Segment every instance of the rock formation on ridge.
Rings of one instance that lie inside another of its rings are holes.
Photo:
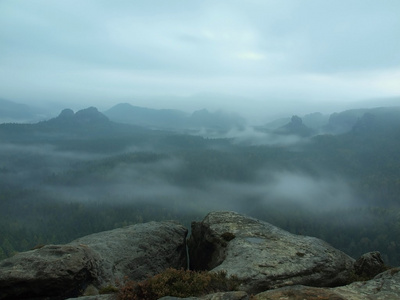
[[[175,222],[150,222],[93,234],[76,240],[66,245],[49,245],[42,248],[17,254],[13,257],[0,261],[0,299],[26,299],[38,297],[53,299],[62,299],[80,296],[88,285],[93,285],[98,288],[102,286],[113,285],[118,281],[122,283],[125,277],[139,281],[159,273],[167,268],[185,268],[187,264],[186,249],[186,241],[187,229]]]
[[[196,270],[203,269],[215,271],[226,271],[229,276],[236,275],[242,282],[241,290],[251,293],[255,293],[284,286],[300,284],[314,286],[334,286],[346,284],[354,272],[353,266],[354,260],[342,252],[332,247],[320,239],[292,234],[267,223],[232,212],[212,212],[206,216],[202,222],[192,222],[192,234],[189,240],[189,252],[191,268]]]
[[[224,270],[229,275],[235,275],[241,280],[240,291],[232,292],[222,292],[199,297],[183,298],[195,300],[249,300],[252,293],[255,300],[287,299],[291,300],[302,299],[362,300],[367,299],[400,299],[400,269],[391,269],[379,274],[369,281],[359,281],[346,285],[356,274],[377,273],[384,268],[378,252],[367,253],[356,262],[345,254],[319,239],[291,234],[270,224],[232,212],[214,212],[207,215],[202,222],[193,222],[189,246],[190,261],[193,268],[215,271]],[[65,245],[51,245],[18,254],[13,257],[0,261],[0,299],[40,299],[55,300],[81,296],[88,286],[97,289],[123,281],[125,276],[132,280],[140,281],[163,271],[168,268],[185,268],[187,263],[186,250],[186,239],[187,229],[174,222],[149,222],[85,236]],[[91,297],[83,297],[82,300],[113,299],[112,295],[98,295]],[[166,300],[181,299],[170,296],[161,299]]]

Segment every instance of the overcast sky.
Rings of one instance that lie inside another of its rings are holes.
[[[104,110],[121,101],[146,107],[195,109],[206,107],[213,109],[226,107],[235,110],[272,110],[283,104],[290,106],[305,101],[328,105],[378,97],[400,96],[400,0],[245,0],[241,1],[229,0],[145,0],[141,1],[129,0],[0,0],[0,98],[31,104],[40,101],[67,104],[72,107],[94,105]]]

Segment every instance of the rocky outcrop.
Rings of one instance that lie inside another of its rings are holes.
[[[225,271],[228,276],[234,275],[238,278],[240,291],[219,293],[184,299],[215,300],[317,299],[348,300],[375,299],[400,299],[400,269],[392,269],[379,274],[369,281],[361,281],[346,285],[349,281],[381,272],[385,267],[378,252],[367,253],[356,261],[319,239],[303,236],[293,235],[270,224],[232,212],[214,212],[207,215],[202,222],[193,222],[192,227],[192,235],[189,241],[189,255],[192,269],[205,269],[213,271]],[[175,222],[150,222],[90,235],[76,240],[66,245],[50,245],[37,249],[18,254],[13,257],[0,261],[0,300],[9,299],[46,299],[50,300],[72,298],[82,295],[87,296],[79,299],[113,299],[114,295],[98,295],[103,287],[103,291],[128,277],[132,280],[140,281],[157,274],[168,268],[185,268],[187,263],[186,250],[186,239],[187,229]],[[181,299],[174,297],[164,297],[163,300]]]
[[[311,300],[345,300],[347,299],[340,296],[340,295],[329,289],[320,288],[303,286],[293,286],[291,287],[287,287],[269,291],[258,294],[253,297],[253,300],[279,300],[283,299],[288,300],[304,300],[302,299]]]
[[[64,298],[78,295],[91,283],[96,282],[98,277],[101,272],[100,267],[100,257],[92,250],[89,247],[81,245],[51,245],[35,250],[21,253],[0,262],[0,299],[18,299],[40,297],[59,297]]]
[[[89,285],[99,287],[123,281],[125,277],[138,281],[154,275],[168,268],[185,268],[187,264],[186,249],[186,241],[187,229],[175,222],[150,222],[90,235],[74,241],[66,245],[50,245],[39,249],[21,253],[0,262],[0,299],[19,299],[41,297],[48,299],[64,299],[81,295]]]
[[[361,277],[367,278],[371,278],[382,272],[386,270],[386,268],[382,258],[380,252],[374,251],[376,252],[370,252],[363,255],[358,259],[357,260],[354,265],[355,271],[356,274]]]
[[[81,300],[117,300],[117,298],[115,294],[107,294],[103,295],[87,296],[84,296],[76,298],[70,298],[65,300],[73,300],[71,299],[78,300],[76,299]]]
[[[185,298],[171,297],[167,296],[160,299],[158,300],[179,300],[177,299],[184,300],[248,300],[249,298],[248,294],[246,292],[240,291],[236,291],[238,292],[223,292],[211,294],[200,297],[193,297]]]
[[[168,268],[186,268],[187,264],[186,247],[186,241],[187,229],[177,223],[171,222],[148,222],[150,223],[139,224],[104,232],[94,234],[75,240],[70,244],[81,244],[86,245],[92,249],[100,256],[102,273],[100,278],[104,282],[113,284],[117,281],[121,282],[127,277],[136,281],[140,281],[159,273]]]
[[[400,269],[397,268],[381,273],[372,280],[356,282],[345,286],[333,288],[324,288],[299,285],[284,287],[263,292],[252,296],[244,292],[233,292],[219,293],[208,295],[201,297],[179,298],[175,297],[164,297],[159,300],[176,300],[180,299],[195,300],[277,300],[363,300],[393,300],[400,299]]]
[[[363,281],[355,282],[349,285],[332,289],[333,290],[347,300],[357,300],[372,299],[376,300],[391,299],[400,299],[400,268],[395,268],[379,274],[371,280],[367,281]]]
[[[392,299],[390,300],[400,299],[400,269],[393,269],[380,274],[373,279],[368,281],[355,282],[347,286],[332,288],[319,288],[303,286],[298,286],[286,287],[268,291],[255,295],[254,300],[276,300],[280,299],[295,300],[299,299],[318,300],[364,300],[368,299],[373,300],[377,300]]]
[[[323,241],[315,238],[291,234],[270,224],[232,212],[214,212],[207,215],[202,222],[192,222],[192,234],[189,240],[189,251],[191,268],[196,270],[203,269],[215,271],[226,271],[228,276],[237,276],[242,283],[240,289],[254,294],[267,290],[292,285],[304,285],[320,287],[326,287],[346,284],[354,272],[353,266],[354,260],[340,251],[335,249]]]

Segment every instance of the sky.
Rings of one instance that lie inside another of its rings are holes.
[[[117,0],[113,1],[95,0],[0,0],[0,98],[22,103],[56,105],[78,108],[90,106],[107,109],[118,103],[125,102],[144,107],[192,110],[204,108],[256,113],[299,109],[306,104],[315,105],[316,109],[331,108],[368,99],[400,96],[400,1],[396,0],[301,0],[224,0],[190,0]]]

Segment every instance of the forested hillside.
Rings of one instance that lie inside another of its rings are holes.
[[[333,117],[318,129],[308,130],[297,116],[281,130],[244,130],[216,138],[181,134],[113,122],[93,108],[74,113],[65,109],[57,118],[35,124],[0,124],[0,237],[0,259],[42,244],[63,243],[90,233],[151,220],[177,219],[188,227],[190,221],[199,219],[212,210],[234,210],[264,220],[295,233],[319,237],[355,257],[372,250],[380,250],[388,264],[400,265],[400,113],[398,109],[381,109],[369,110],[356,117],[348,130],[343,130],[338,117]],[[296,123],[302,134],[296,136]],[[336,131],[332,129],[334,125],[341,129]]]

